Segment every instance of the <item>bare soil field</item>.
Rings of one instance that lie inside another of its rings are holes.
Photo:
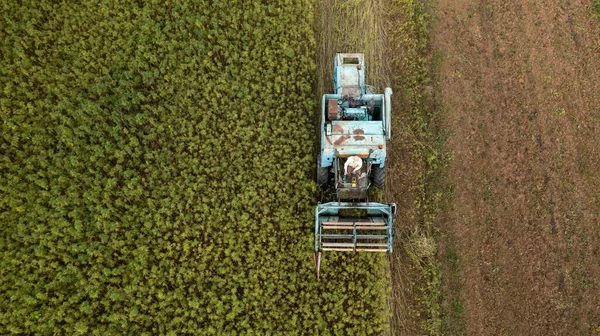
[[[446,146],[452,157],[447,175],[452,198],[446,210],[439,219],[441,251],[444,334],[493,335],[600,335],[600,327],[600,70],[600,29],[590,1],[568,1],[440,0],[437,4],[437,22],[431,36],[433,48],[441,55],[439,101],[445,118]]]

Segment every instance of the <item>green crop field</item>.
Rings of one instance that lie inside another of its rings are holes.
[[[348,255],[329,253],[324,258],[320,282],[315,279],[312,258],[313,211],[318,190],[313,180],[316,141],[314,81],[315,77],[313,15],[312,1],[283,1],[276,5],[269,1],[98,1],[64,2],[33,0],[0,4],[0,85],[0,224],[0,334],[99,334],[300,335],[368,335],[384,333],[388,327],[386,258],[381,255]]]

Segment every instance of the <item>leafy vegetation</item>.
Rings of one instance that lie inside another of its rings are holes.
[[[403,131],[411,135],[402,144],[409,147],[413,182],[408,191],[413,195],[414,214],[403,235],[403,246],[408,260],[398,259],[402,262],[408,262],[411,269],[410,280],[418,293],[415,297],[417,315],[420,322],[420,333],[438,335],[442,332],[441,286],[441,275],[439,258],[437,228],[439,211],[445,206],[444,199],[448,196],[443,181],[443,175],[449,158],[443,147],[445,138],[440,129],[441,117],[433,93],[437,86],[435,75],[436,59],[432,54],[428,38],[428,34],[432,23],[433,3],[429,1],[394,0],[388,15],[394,19],[395,24],[391,28],[389,48],[395,51],[391,57],[391,64],[397,71],[394,80],[403,95],[404,103],[409,111],[405,124],[396,121],[397,134]]]
[[[600,19],[600,0],[594,0],[593,3],[593,11],[597,18]]]
[[[202,334],[209,335],[238,334],[380,334],[385,332],[387,317],[385,302],[388,281],[384,256],[329,254],[324,258],[320,283],[315,280],[311,256],[314,198],[314,100],[312,89],[314,66],[311,2],[187,1],[90,1],[59,3],[39,0],[1,3],[0,42],[2,53],[0,108],[0,223],[0,334]]]

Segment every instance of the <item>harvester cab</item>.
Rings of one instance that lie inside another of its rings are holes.
[[[369,201],[369,187],[384,188],[385,177],[386,144],[391,138],[391,88],[386,88],[383,94],[377,94],[375,88],[366,84],[364,54],[336,54],[334,61],[333,93],[323,95],[321,110],[321,148],[317,162],[317,183],[327,188],[333,175],[337,201],[318,205],[315,214],[315,249],[314,258],[317,274],[319,278],[322,251],[346,251],[392,252],[394,231],[393,227],[396,210],[395,203],[383,204]],[[344,164],[353,155],[363,160],[361,170],[345,175]]]

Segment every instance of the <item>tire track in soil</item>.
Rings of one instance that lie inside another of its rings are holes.
[[[582,1],[504,1],[444,0],[438,2],[437,28],[432,34],[433,47],[444,54],[441,70],[441,99],[445,103],[446,126],[449,136],[447,145],[454,157],[449,169],[449,181],[455,187],[454,207],[444,217],[450,220],[441,225],[441,232],[450,232],[456,238],[462,283],[460,296],[465,307],[465,320],[467,335],[597,335],[600,324],[600,251],[599,247],[600,181],[597,170],[600,165],[600,138],[596,136],[600,126],[600,70],[598,23],[591,14],[591,3]]]

